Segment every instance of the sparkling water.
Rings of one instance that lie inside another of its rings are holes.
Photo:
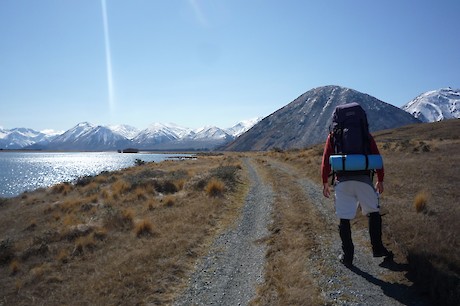
[[[30,191],[42,187],[48,187],[55,184],[63,182],[71,182],[83,176],[96,175],[104,171],[112,171],[134,166],[137,159],[147,162],[159,162],[169,159],[180,157],[188,157],[191,155],[183,154],[155,154],[147,153],[125,154],[110,152],[67,152],[63,153],[47,152],[0,152],[0,197],[13,197],[18,195],[25,191]]]

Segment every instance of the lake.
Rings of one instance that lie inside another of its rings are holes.
[[[134,166],[136,158],[146,162],[159,162],[180,157],[190,157],[190,154],[164,154],[142,153],[131,154],[111,152],[67,152],[63,153],[51,152],[8,152],[0,151],[0,197],[14,197],[26,191],[31,191],[41,187],[48,187],[55,184],[63,182],[71,182],[82,176],[96,175],[104,171],[113,171]]]

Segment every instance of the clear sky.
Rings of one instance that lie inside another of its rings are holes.
[[[194,128],[209,125],[227,128],[242,120],[271,114],[312,88],[327,85],[339,85],[357,90],[399,107],[424,92],[445,87],[460,88],[460,0],[389,0],[381,1],[359,0],[84,0],[0,0],[0,124],[3,128],[28,127],[39,131],[47,129],[66,130],[84,121],[102,125],[127,124],[143,129],[155,122],[172,122],[185,127]]]

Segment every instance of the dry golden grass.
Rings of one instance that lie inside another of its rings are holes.
[[[276,195],[272,214],[273,218],[268,239],[268,249],[266,257],[267,261],[265,268],[265,282],[258,287],[258,295],[251,305],[319,305],[324,304],[320,295],[320,291],[314,286],[307,262],[312,250],[315,246],[315,234],[326,230],[320,217],[316,215],[312,209],[313,205],[307,205],[308,200],[291,177],[267,167],[266,178],[273,184]],[[263,160],[259,159],[260,169],[265,169]]]
[[[154,234],[153,225],[151,221],[147,219],[143,219],[135,223],[134,230],[136,237],[148,236],[152,236]]]
[[[56,260],[61,263],[67,263],[69,260],[69,255],[70,255],[69,251],[65,249],[61,249],[56,256]]]
[[[96,240],[95,240],[93,235],[90,235],[86,236],[78,237],[75,242],[75,247],[73,253],[74,254],[80,254],[86,251],[90,251],[94,249],[96,245]]]
[[[208,196],[214,197],[218,197],[223,195],[225,188],[225,186],[223,182],[217,179],[214,178],[210,180],[205,187],[205,191]]]
[[[20,263],[18,259],[13,259],[10,263],[9,265],[10,269],[10,275],[14,275],[20,271]]]
[[[119,196],[130,190],[131,186],[129,183],[122,179],[120,179],[118,180],[112,184],[112,192],[114,196]]]
[[[427,210],[428,199],[429,197],[428,193],[425,191],[421,191],[423,192],[419,192],[415,197],[414,202],[414,206],[417,213],[426,212]]]
[[[72,185],[68,183],[61,183],[56,185],[55,185],[51,188],[51,192],[53,193],[57,193],[61,194],[66,195],[71,191],[73,190],[73,185]]]
[[[225,190],[226,196],[215,206],[215,200],[196,188],[196,182],[206,177],[206,181],[229,172],[214,171],[229,162],[223,156],[204,156],[194,160],[149,164],[90,178],[83,178],[66,193],[40,190],[12,199],[2,199],[0,207],[0,241],[9,240],[9,256],[5,250],[0,251],[0,257],[6,255],[4,264],[0,263],[0,288],[3,300],[15,305],[28,304],[32,297],[38,304],[71,304],[77,295],[81,304],[170,304],[175,295],[186,283],[187,276],[192,270],[197,259],[204,254],[216,234],[236,218],[243,200],[245,186],[236,181],[236,175],[229,175],[226,179],[234,179],[235,190]],[[22,257],[20,267],[15,274],[10,276],[12,259]],[[153,181],[157,181],[168,194],[163,194],[154,189]],[[152,236],[148,243],[135,237]]]
[[[171,207],[175,205],[175,197],[171,195],[169,195],[167,196],[162,199],[161,200],[164,206],[169,207]]]

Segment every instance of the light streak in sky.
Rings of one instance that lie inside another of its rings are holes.
[[[113,75],[112,70],[111,50],[110,46],[109,31],[108,24],[107,11],[106,0],[101,0],[102,8],[102,12],[104,31],[104,35],[106,62],[107,75],[108,97],[109,107],[111,112],[113,112],[115,106],[114,95]]]

